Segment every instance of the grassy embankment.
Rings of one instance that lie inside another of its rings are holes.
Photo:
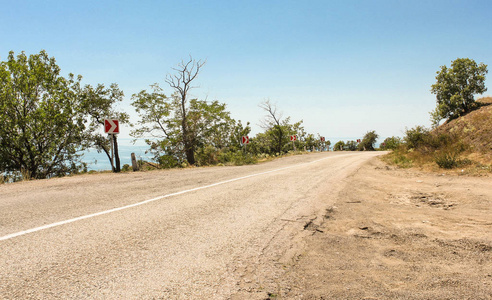
[[[391,153],[382,158],[387,162],[405,168],[414,167],[429,171],[437,171],[441,172],[445,170],[456,173],[464,173],[473,175],[492,174],[492,97],[485,97],[477,100],[480,105],[477,109],[463,116],[445,123],[433,130],[420,135],[416,138],[417,142],[414,147],[410,147],[408,142],[401,145]],[[407,135],[403,140],[408,140],[408,130]]]

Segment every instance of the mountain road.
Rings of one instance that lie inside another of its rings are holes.
[[[326,152],[286,157],[257,165],[195,168],[114,174],[102,173],[0,185],[0,299],[43,299],[70,298],[85,299],[245,299],[264,298],[275,289],[277,280],[282,276],[286,266],[302,249],[304,236],[311,234],[323,217],[334,196],[344,185],[347,178],[351,176],[366,162],[383,152]]]

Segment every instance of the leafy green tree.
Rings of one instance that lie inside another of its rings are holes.
[[[263,153],[266,153],[276,155],[280,155],[293,149],[293,145],[290,141],[290,136],[295,135],[299,138],[295,143],[296,147],[299,148],[303,147],[304,139],[306,138],[306,134],[302,125],[303,121],[301,121],[294,123],[290,123],[290,117],[284,118],[282,114],[278,111],[277,107],[268,100],[266,100],[259,105],[266,113],[265,117],[261,125],[265,130],[264,134],[257,135],[257,140],[261,140],[264,144],[261,148]]]
[[[431,90],[433,94],[436,94],[437,104],[436,108],[431,114],[431,120],[436,127],[442,119],[452,119],[463,115],[471,111],[476,105],[474,95],[483,93],[488,90],[485,86],[485,76],[488,72],[487,65],[482,63],[478,64],[473,60],[468,58],[458,58],[451,63],[451,69],[445,66],[441,66],[441,70],[437,72],[436,83],[432,85]]]
[[[181,95],[175,93],[168,99],[158,84],[153,84],[151,93],[144,90],[132,96],[132,103],[140,117],[138,128],[132,131],[131,135],[135,137],[147,137],[146,141],[154,155],[154,159],[165,167],[173,167],[188,163],[196,164],[195,153],[200,152],[204,158],[204,148],[207,147],[207,156],[218,155],[217,151],[226,148],[237,150],[240,148],[240,134],[247,135],[250,129],[248,125],[244,129],[242,124],[231,118],[229,113],[226,109],[226,105],[215,101],[209,102],[195,99],[187,100],[185,108],[186,119],[183,119],[183,99]],[[193,149],[193,156],[188,152]],[[206,161],[211,161],[207,157]]]
[[[308,134],[305,139],[305,145],[307,149],[307,150],[314,151],[318,144],[316,138],[314,134]]]
[[[345,146],[345,142],[341,141],[339,141],[336,143],[335,144],[333,148],[334,151],[343,151]]]
[[[386,138],[380,148],[383,150],[393,150],[397,149],[400,145],[402,141],[401,140],[399,137],[393,137],[395,136]]]
[[[23,51],[16,58],[11,50],[7,61],[0,63],[0,170],[8,172],[21,172],[32,178],[44,178],[79,171],[83,166],[77,153],[81,148],[84,141],[85,117],[84,111],[77,93],[81,76],[75,78],[72,73],[66,78],[60,76],[60,70],[54,58],[50,58],[45,51],[27,57]]]
[[[358,149],[361,151],[373,151],[375,150],[374,147],[378,137],[379,137],[377,133],[374,131],[368,131],[364,136],[361,142],[358,146]]]
[[[82,103],[82,107],[87,117],[88,128],[85,132],[85,139],[86,143],[85,148],[93,147],[99,152],[104,152],[112,164],[110,153],[111,142],[108,138],[100,133],[101,129],[104,125],[104,119],[109,118],[118,119],[121,125],[129,122],[129,114],[115,110],[115,104],[122,101],[124,95],[116,83],[112,83],[108,89],[103,84],[99,84],[95,87],[88,85],[79,89],[78,94]],[[113,141],[115,150],[116,166],[112,166],[113,171],[120,172],[120,163],[118,151],[116,134]]]
[[[352,140],[351,140],[349,141],[345,144],[345,146],[346,148],[351,151],[356,151],[358,148],[357,142]]]
[[[270,153],[277,154],[275,153],[281,154],[283,147],[288,141],[287,134],[285,126],[287,120],[282,120],[282,113],[278,112],[276,105],[272,104],[268,99],[259,105],[266,113],[265,120],[264,118],[262,126],[265,130],[265,132],[271,142]]]

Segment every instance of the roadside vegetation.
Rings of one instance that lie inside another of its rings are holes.
[[[114,164],[111,159],[111,142],[117,150],[117,138],[112,140],[101,133],[106,118],[114,119],[133,128],[131,135],[136,139],[145,139],[153,158],[152,162],[137,162],[140,169],[175,168],[193,166],[250,164],[280,156],[310,151],[329,151],[331,143],[320,136],[305,131],[302,120],[292,121],[290,117],[284,117],[275,104],[267,99],[258,105],[264,113],[262,124],[264,131],[250,137],[251,123],[233,119],[225,103],[190,98],[190,91],[205,62],[191,58],[177,65],[165,79],[169,95],[158,83],[131,96],[131,104],[139,116],[139,120],[134,124],[130,124],[128,112],[117,110],[117,105],[123,101],[125,95],[115,82],[108,87],[102,84],[94,86],[83,84],[82,76],[70,74],[64,78],[55,59],[44,50],[37,54],[27,55],[23,52],[17,55],[11,50],[6,61],[0,61],[0,142],[0,183],[65,176],[87,172],[87,164],[82,161],[82,152],[90,148],[105,153],[112,165],[112,172],[129,171],[131,166],[124,163],[122,168],[116,151]],[[249,144],[241,144],[244,136],[249,137]]]
[[[394,137],[386,139],[384,143],[384,150],[394,150],[383,159],[402,168],[415,167],[430,170],[455,170],[460,173],[475,174],[481,174],[492,173],[492,97],[485,97],[475,100],[474,95],[483,93],[487,90],[484,84],[487,67],[484,63],[479,64],[469,59],[458,59],[453,61],[450,69],[443,65],[437,73],[436,81],[431,90],[436,96],[436,109],[430,113],[433,128],[426,128],[422,126],[416,126],[406,130],[404,138]]]

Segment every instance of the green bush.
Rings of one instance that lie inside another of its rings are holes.
[[[422,126],[417,126],[415,127],[410,129],[406,129],[404,140],[406,145],[408,149],[415,149],[422,145],[423,145],[429,140],[430,136],[430,131],[424,127]]]
[[[452,169],[459,166],[459,154],[456,152],[443,152],[438,154],[437,154],[435,158],[435,161],[440,168],[448,169]]]
[[[381,150],[394,150],[398,148],[401,144],[401,139],[398,137],[396,137],[392,136],[394,137],[389,137],[385,139],[381,146],[380,145]]]
[[[196,164],[199,166],[215,165],[219,163],[219,157],[220,151],[214,147],[210,145],[201,148],[196,152],[195,153]]]
[[[336,143],[335,144],[333,148],[333,151],[342,151],[345,146],[345,143],[343,141],[339,141]]]
[[[257,157],[249,153],[244,153],[243,151],[239,150],[234,152],[233,151],[229,151],[225,152],[219,154],[219,162],[223,164],[243,165],[248,164],[252,164],[257,163],[258,159]]]
[[[176,157],[171,155],[163,155],[158,157],[158,162],[160,167],[163,168],[174,168],[180,166],[180,163]],[[141,166],[143,163],[142,161]]]
[[[375,151],[374,146],[379,136],[375,131],[368,131],[364,136],[361,142],[359,143],[358,148],[359,151]]]

